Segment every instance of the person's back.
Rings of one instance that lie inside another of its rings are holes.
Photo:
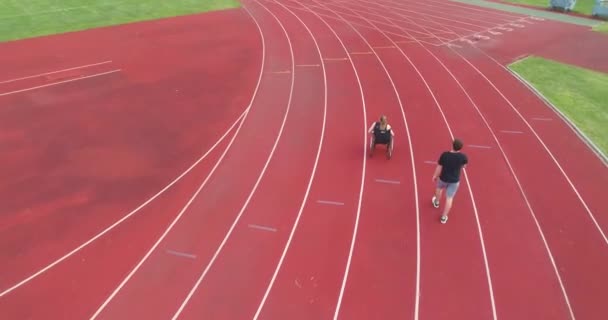
[[[460,176],[462,167],[467,164],[468,160],[466,155],[460,152],[452,151],[445,151],[441,156],[438,163],[442,166],[442,170],[439,178],[443,181],[449,183],[455,183],[460,181]]]

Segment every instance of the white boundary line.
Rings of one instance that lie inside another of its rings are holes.
[[[501,152],[507,164],[516,183],[532,217],[536,224],[537,228],[545,246],[549,258],[551,262],[557,279],[559,283],[567,306],[570,312],[571,318],[574,319],[574,315],[570,304],[569,299],[557,267],[552,253],[550,249],[541,227],[536,217],[536,215],[530,204],[526,194],[520,182],[518,177],[513,168],[498,138],[477,105],[467,91],[444,63],[427,48],[421,44],[420,45],[435,58],[450,75],[458,85],[476,110],[492,136]],[[494,313],[495,318],[496,320],[496,313]]]
[[[111,63],[113,61],[105,61],[103,62],[102,62],[91,64],[74,67],[59,70],[55,71],[47,72],[39,74],[12,79],[8,80],[0,81],[0,84],[3,84],[10,83],[22,80],[39,77],[47,75],[59,73],[67,71],[75,70],[105,64]]]
[[[306,204],[308,199],[309,195],[316,173],[317,167],[325,139],[326,121],[327,117],[328,95],[327,76],[322,54],[316,39],[311,31],[308,27],[294,12],[278,1],[274,0],[274,2],[282,6],[286,10],[299,20],[299,21],[306,29],[315,43],[315,46],[320,59],[323,72],[324,90],[324,106],[323,121],[320,139],[315,161],[308,185],[298,213],[289,236],[271,279],[269,282],[265,292],[256,312],[253,319],[255,320],[259,317],[272,288],[280,271],[285,258],[288,251],[294,235],[297,229]],[[255,0],[259,5],[263,7],[269,12],[272,11],[256,0]],[[282,24],[276,15],[272,14],[280,24]]]
[[[187,208],[202,189],[215,170],[219,165],[223,158],[230,148],[241,128],[257,95],[262,79],[264,72],[266,53],[266,48],[263,35],[261,40],[262,46],[262,57],[261,68],[256,86],[249,105],[241,116],[241,121],[229,144],[226,148],[221,156],[216,162],[215,166],[193,196],[161,237],[146,255],[115,290],[111,295],[100,307],[90,319],[95,319],[103,309],[118,292],[143,263],[152,252],[159,245],[162,240],[185,211]],[[236,123],[236,121],[230,129],[226,130],[224,137],[230,132]]]
[[[320,14],[311,9],[307,6],[302,4],[296,0],[292,0],[301,5],[313,14],[327,26],[334,35],[341,45],[346,54],[356,76],[362,101],[363,113],[363,159],[363,163],[361,181],[360,190],[354,227],[348,258],[346,264],[346,268],[335,312],[334,319],[337,319],[340,304],[343,298],[345,283],[346,285],[346,276],[350,268],[356,238],[358,230],[364,190],[365,185],[367,150],[367,120],[365,96],[357,69],[347,49],[342,40],[336,32],[326,20],[322,18]]]
[[[603,238],[606,245],[608,245],[608,238],[595,218],[591,210],[588,206],[586,202],[582,197],[578,190],[559,162],[550,150],[543,140],[532,126],[513,104],[493,82],[482,72],[460,53],[454,50],[452,50],[459,56],[479,74],[484,78],[511,108],[515,112],[531,131],[558,168],[585,209]],[[488,55],[482,50],[478,50],[493,61],[499,66],[504,69],[508,69]]]
[[[336,17],[330,16],[326,14],[321,13],[317,13],[320,17],[324,17],[329,19],[338,20],[340,20]],[[307,9],[302,8],[288,5],[285,6],[295,10],[306,11]],[[317,5],[311,5],[310,8],[313,8],[328,11],[328,10],[324,8]],[[354,22],[351,23],[354,25],[361,26],[361,27],[373,29],[369,26],[361,24]],[[404,37],[406,36],[400,34],[394,33],[387,31],[388,34],[394,35],[400,37]],[[410,31],[419,33],[427,35],[425,33],[416,31],[414,30],[410,30]],[[349,14],[344,14],[349,16],[353,16],[355,15]],[[295,2],[295,0],[286,0],[288,1]],[[386,24],[384,25],[391,26],[387,24]]]
[[[266,9],[268,11],[274,16],[283,30],[290,48],[290,52],[292,72],[290,92],[285,112],[280,129],[271,151],[262,170],[261,171],[256,182],[236,218],[204,270],[201,274],[180,306],[171,319],[175,320],[179,317],[192,297],[202,281],[204,279],[222,250],[249,204],[259,185],[262,180],[278,146],[282,136],[289,113],[291,110],[295,79],[295,59],[291,40],[287,32],[283,26],[273,13]],[[261,34],[264,33],[263,32],[253,14],[244,6],[243,6],[249,15],[255,20]]]
[[[244,122],[245,118],[243,118],[240,122],[238,127],[230,142],[205,179],[186,204],[181,210],[171,223],[144,256],[115,289],[110,295],[96,311],[90,319],[95,319],[105,308],[118,293],[126,284],[161,243],[174,226],[181,218],[195,199],[205,186],[217,168],[222,162],[224,157],[230,149]],[[247,115],[250,109],[248,107]],[[226,132],[232,131],[230,130]]]
[[[30,91],[37,89],[53,86],[66,83],[77,81],[105,75],[114,73],[122,71],[120,70],[122,69],[118,69],[114,70],[101,73],[85,76],[78,77],[76,78],[48,84],[28,88],[4,93],[0,93],[0,97],[23,92]]]
[[[416,209],[417,245],[417,263],[415,300],[416,298],[415,316],[417,320],[418,314],[418,310],[420,291],[420,222],[419,201],[416,168],[413,147],[409,127],[401,98],[394,82],[389,72],[376,51],[363,35],[346,19],[342,15],[322,4],[326,9],[331,11],[349,25],[352,30],[356,32],[372,51],[378,60],[391,84],[401,110],[403,120],[405,125],[410,151],[410,159],[411,159],[414,188],[414,196]],[[342,300],[347,282],[355,244],[357,229],[355,229],[348,260],[339,297],[334,316],[334,319],[337,320],[339,315]],[[358,14],[357,15],[379,30],[375,24],[369,22],[369,20]],[[398,47],[394,41],[383,32],[381,33],[392,42],[393,46]],[[317,0],[312,1],[320,4]],[[341,38],[336,34],[337,39]],[[362,194],[359,202],[361,203]]]
[[[496,307],[490,270],[485,246],[485,242],[482,230],[476,203],[471,184],[466,169],[463,169],[463,173],[470,195],[479,235],[486,272],[491,305],[494,320],[497,320]],[[438,109],[441,114],[447,128],[452,139],[455,138],[450,125],[446,117],[440,104],[425,78],[421,73],[416,66],[399,46],[399,50],[409,63],[415,70],[425,85],[428,91],[431,95]],[[415,318],[417,320],[419,315],[418,305],[419,292],[416,297],[417,301],[416,303]],[[394,41],[387,36],[380,30],[379,31],[392,42]],[[418,40],[417,42],[424,47]],[[388,21],[390,19],[384,18]],[[384,7],[388,9],[385,5]],[[419,25],[420,27],[425,28]]]
[[[223,136],[219,138],[213,146],[201,157],[179,176],[157,193],[151,197],[138,207],[93,237],[76,248],[25,279],[0,293],[0,298],[37,277],[50,269],[78,252],[113,229],[138,212],[144,207],[161,195],[167,190],[180,180],[193,169],[213,151],[224,139],[232,129],[242,118],[248,112],[249,108],[247,108],[232,125],[229,129],[226,130]]]

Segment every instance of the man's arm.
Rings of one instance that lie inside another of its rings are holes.
[[[438,165],[436,168],[434,173],[433,176],[432,180],[435,181],[436,181],[440,174],[441,174],[442,166],[443,165]]]

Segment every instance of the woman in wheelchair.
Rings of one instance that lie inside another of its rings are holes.
[[[386,145],[386,153],[388,158],[390,159],[392,155],[394,136],[394,132],[391,127],[388,123],[385,115],[380,116],[380,121],[374,122],[368,131],[371,135],[370,144],[370,156],[372,156],[375,148],[376,144]]]

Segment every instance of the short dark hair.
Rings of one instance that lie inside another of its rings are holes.
[[[463,142],[459,139],[455,139],[453,142],[453,148],[456,152],[457,151],[461,150],[463,146]]]

